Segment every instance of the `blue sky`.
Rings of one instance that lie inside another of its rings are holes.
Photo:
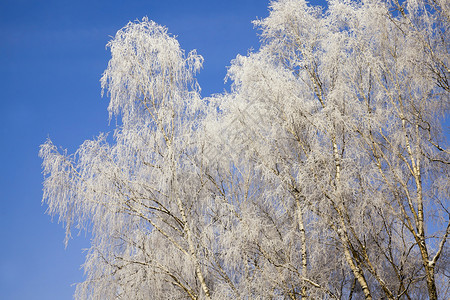
[[[94,137],[100,132],[112,131],[114,122],[108,127],[107,99],[100,97],[99,79],[109,60],[109,51],[104,47],[112,35],[128,22],[144,16],[168,27],[171,33],[177,35],[181,45],[187,51],[195,49],[205,58],[204,68],[198,77],[203,96],[224,91],[225,86],[223,81],[229,61],[239,54],[246,54],[249,48],[258,48],[258,36],[251,23],[256,17],[268,16],[268,0],[247,0],[207,1],[200,0],[94,1],[64,1],[0,0],[0,202],[0,232],[1,236],[0,255],[0,299],[71,299],[74,291],[72,284],[84,280],[80,266],[85,259],[81,249],[90,246],[84,234],[71,240],[68,247],[64,249],[64,231],[61,225],[44,213],[47,207],[41,205],[42,187],[41,160],[37,157],[39,146],[49,137],[58,145],[73,151],[85,140]]]

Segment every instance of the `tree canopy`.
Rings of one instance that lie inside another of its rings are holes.
[[[186,53],[166,28],[147,19],[128,23],[108,44],[112,57],[101,79],[102,89],[110,99],[109,113],[121,120],[111,137],[102,133],[95,139],[85,141],[73,155],[60,150],[49,140],[40,147],[45,178],[43,199],[50,215],[57,215],[66,227],[66,243],[74,226],[92,232],[91,246],[84,265],[86,280],[76,286],[76,299],[443,299],[450,297],[450,268],[448,238],[450,231],[450,149],[448,144],[449,82],[449,50],[450,2],[446,0],[371,0],[361,1],[329,0],[326,8],[311,5],[303,0],[279,0],[271,2],[269,17],[253,21],[261,35],[261,49],[233,59],[227,76],[232,82],[231,91],[201,99],[195,75],[202,66],[203,58],[194,51]]]

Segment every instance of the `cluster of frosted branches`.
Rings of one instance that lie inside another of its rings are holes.
[[[86,280],[77,286],[76,297],[82,299],[442,299],[450,297],[449,227],[450,155],[444,124],[449,111],[449,50],[450,4],[449,0],[363,1],[330,0],[326,9],[310,6],[305,0],[278,0],[271,3],[269,17],[254,22],[261,32],[260,50],[234,59],[227,75],[233,82],[232,91],[201,100],[195,75],[204,60],[193,51],[186,54],[165,28],[145,18],[122,28],[110,43],[112,57],[101,80],[103,90],[110,96],[109,113],[121,119],[112,137],[102,134],[96,139],[85,141],[73,155],[59,151],[50,140],[41,146],[44,174],[44,199],[50,215],[57,215],[66,226],[66,242],[73,226],[92,232],[91,246],[84,265]]]

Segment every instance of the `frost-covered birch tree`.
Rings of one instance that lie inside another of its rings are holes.
[[[430,299],[437,299],[437,286],[444,294],[448,288],[448,275],[445,266],[437,273],[436,265],[445,247],[449,232],[448,198],[449,194],[449,153],[442,135],[441,121],[448,113],[448,2],[406,1],[402,3],[381,1],[330,1],[326,11],[308,5],[305,1],[288,0],[272,2],[270,17],[254,22],[261,29],[263,44],[260,50],[245,57],[237,57],[228,73],[234,83],[234,91],[225,97],[225,110],[240,120],[241,128],[235,132],[245,132],[239,144],[264,179],[279,182],[263,194],[270,198],[277,191],[275,206],[286,202],[286,194],[297,204],[289,207],[297,211],[296,218],[300,255],[295,262],[297,277],[304,283],[298,292],[301,297],[318,296],[310,293],[321,290],[332,297],[353,296],[359,290],[365,298],[419,298],[426,291]],[[279,270],[286,270],[292,262],[282,264],[267,256],[267,261]],[[323,266],[324,257],[332,253],[334,257]],[[339,268],[343,274],[340,278],[334,271]]]
[[[86,281],[77,287],[77,297],[82,298],[109,299],[118,298],[137,299],[160,298],[181,298],[180,294],[194,299],[202,295],[206,298],[210,297],[198,243],[197,231],[203,226],[203,214],[202,201],[204,184],[193,164],[194,147],[190,141],[196,128],[202,105],[194,75],[202,64],[202,57],[193,52],[185,55],[174,38],[167,34],[167,29],[144,18],[142,22],[130,23],[119,31],[109,45],[112,57],[101,80],[102,86],[111,99],[108,111],[121,119],[111,139],[102,133],[97,139],[87,141],[72,155],[58,152],[56,147],[49,141],[41,146],[40,156],[44,158],[44,173],[49,175],[44,182],[44,197],[48,204],[49,214],[57,214],[66,225],[68,240],[72,225],[91,230],[93,237],[85,265]]]
[[[119,31],[109,45],[112,57],[101,81],[103,89],[110,98],[109,113],[120,120],[112,137],[102,133],[96,140],[87,141],[73,154],[58,150],[49,140],[41,146],[44,174],[44,199],[50,215],[57,215],[66,227],[66,243],[73,227],[91,231],[93,237],[85,265],[86,281],[77,285],[76,298],[86,299],[447,299],[450,295],[449,235],[450,231],[450,152],[448,144],[449,80],[449,40],[450,2],[446,0],[371,0],[361,1],[329,0],[326,8],[311,5],[305,0],[279,0],[271,2],[269,17],[253,21],[261,35],[261,49],[233,59],[227,75],[233,84],[229,92],[201,100],[195,75],[204,60],[194,51],[186,54],[165,28],[147,19],[129,24]]]

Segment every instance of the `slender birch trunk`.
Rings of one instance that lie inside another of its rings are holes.
[[[302,271],[302,276],[307,279],[307,256],[306,237],[306,233],[303,218],[303,214],[301,210],[301,206],[299,194],[295,194],[295,199],[297,207],[297,212],[298,224],[300,233],[301,245],[301,249]],[[301,293],[302,299],[307,297],[307,290],[306,286],[302,286]]]

